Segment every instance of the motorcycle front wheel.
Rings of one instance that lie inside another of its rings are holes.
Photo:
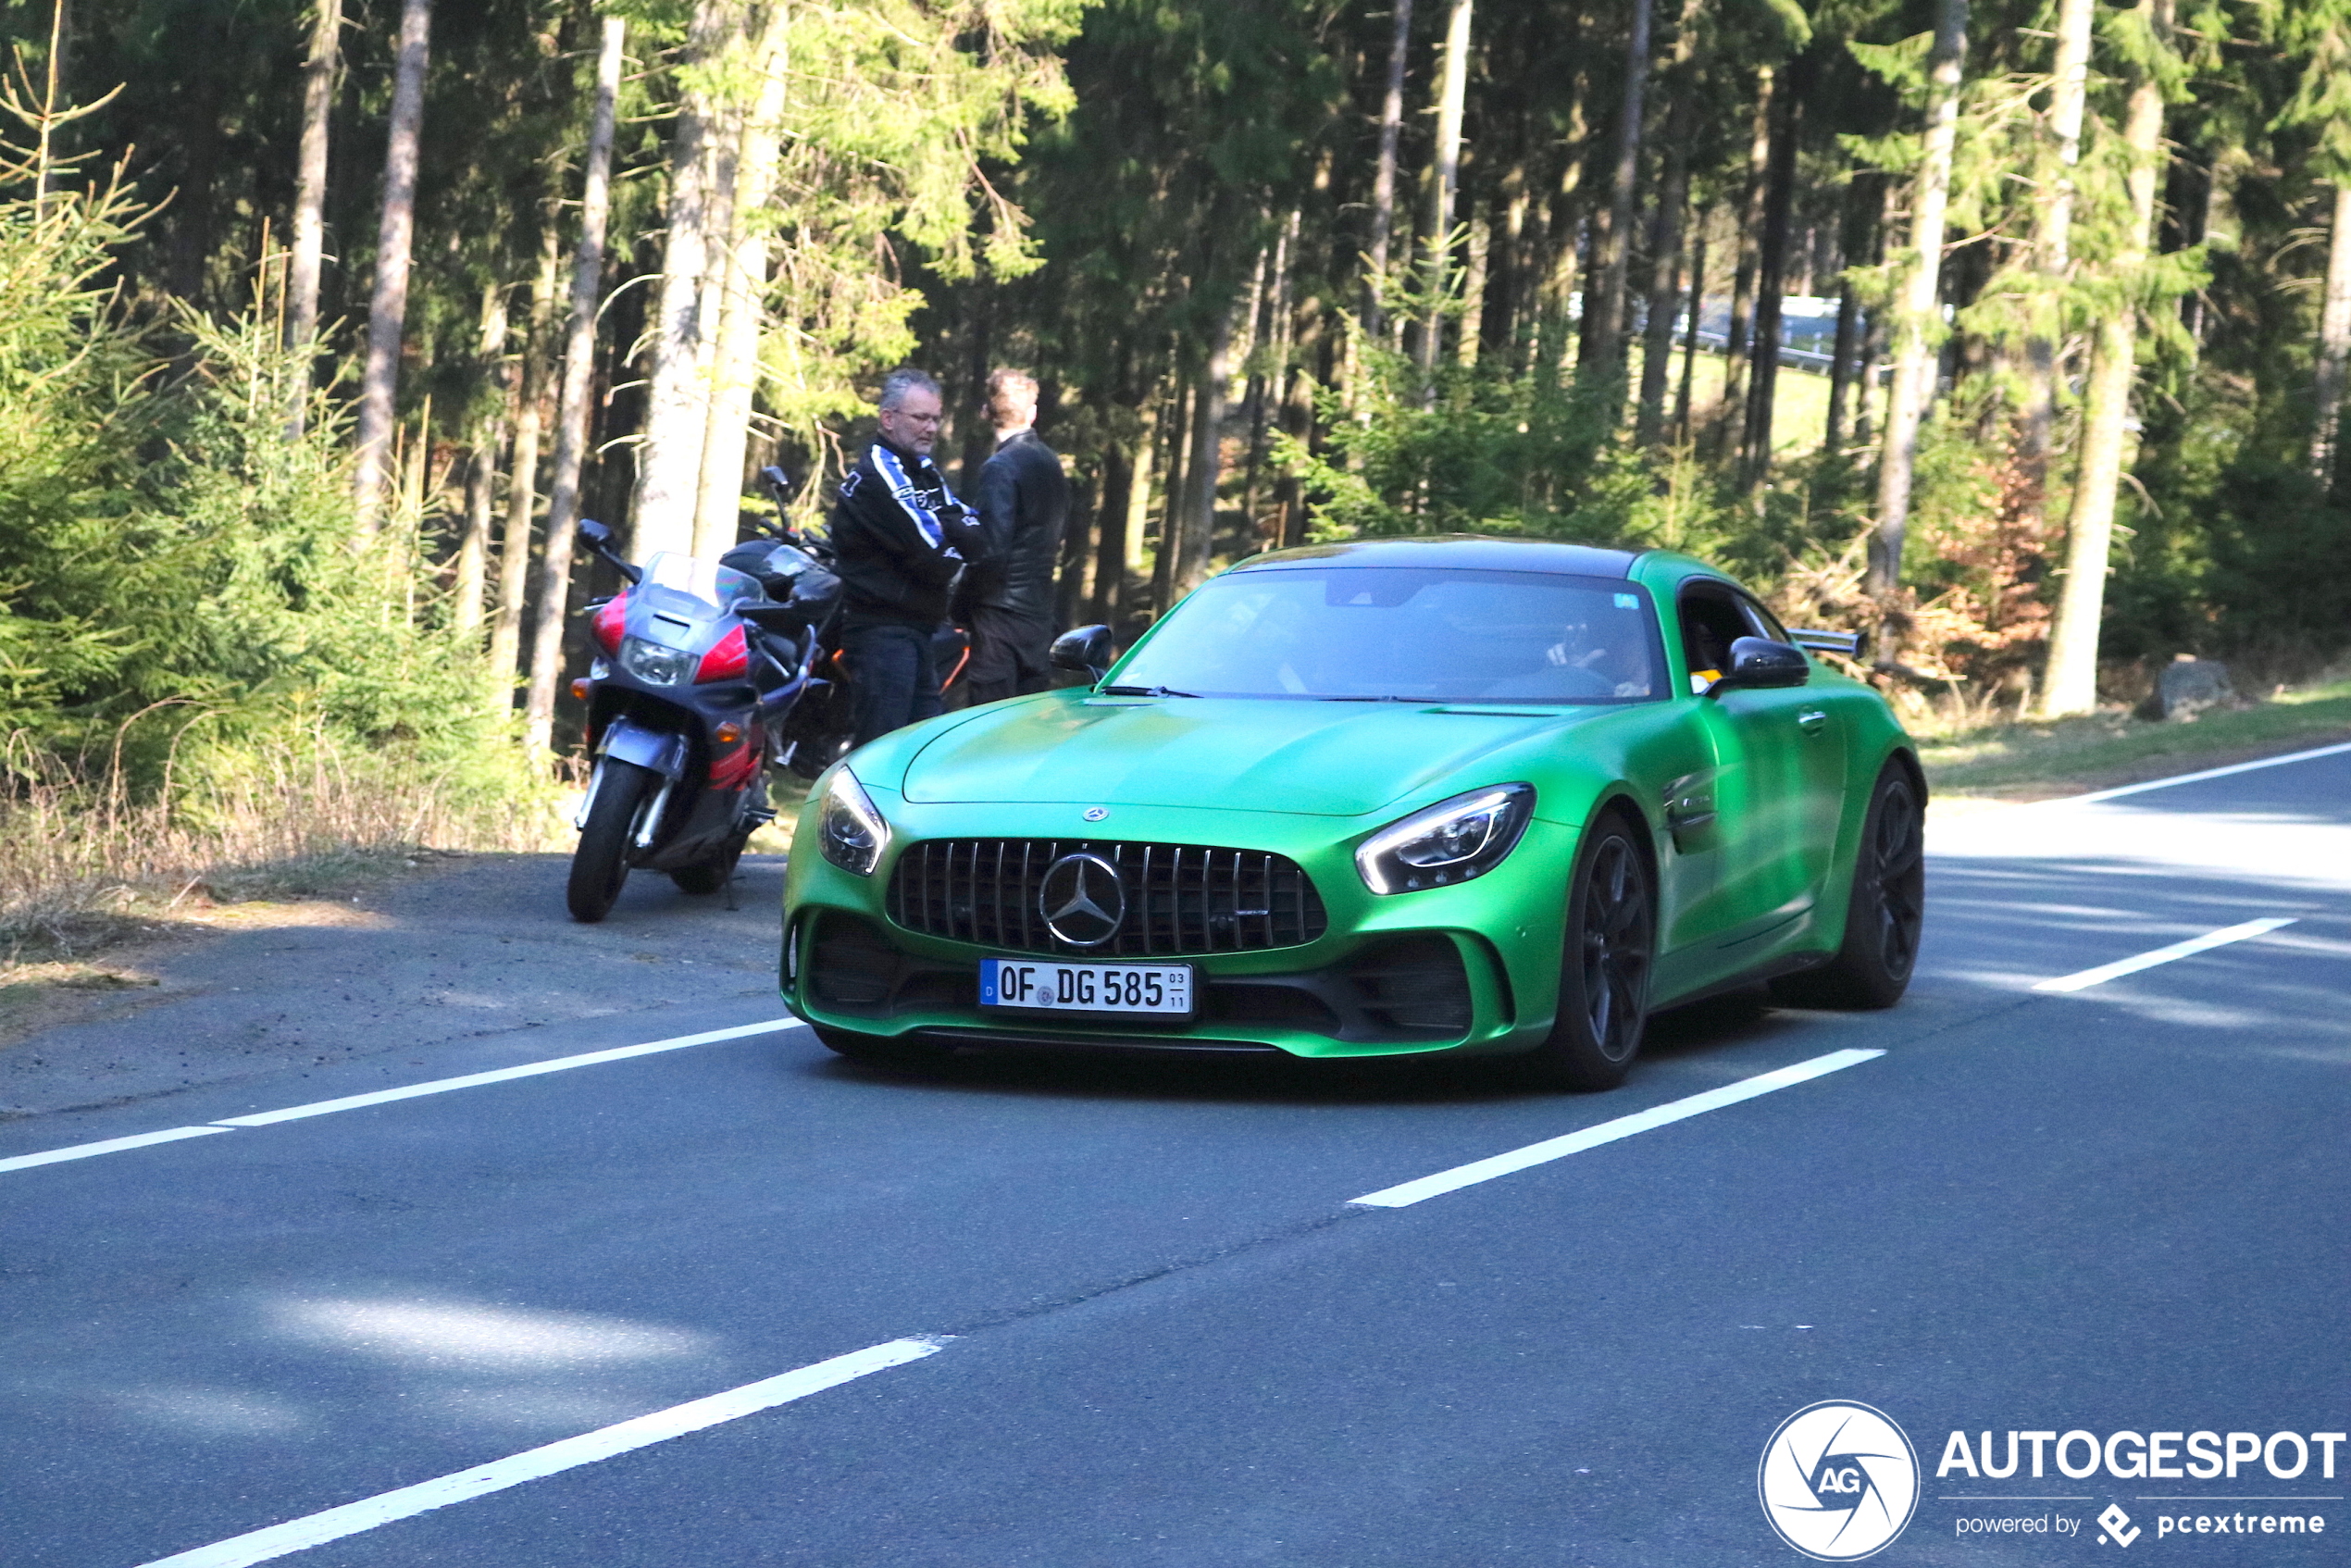
[[[603,773],[571,864],[566,890],[566,904],[573,918],[586,924],[603,920],[615,903],[628,877],[629,842],[639,828],[639,816],[660,776],[651,770],[613,757],[600,764]]]

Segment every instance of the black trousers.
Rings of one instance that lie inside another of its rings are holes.
[[[939,676],[933,660],[929,629],[899,623],[875,623],[850,627],[842,633],[842,646],[848,661],[856,744],[861,746],[901,727],[938,715],[941,710]]]
[[[971,609],[967,622],[973,643],[970,662],[962,684],[971,706],[1045,690],[1051,685],[1049,650],[1052,636],[1051,622],[1001,608],[978,604]]]

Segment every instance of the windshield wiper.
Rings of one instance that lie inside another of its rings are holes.
[[[1316,699],[1327,702],[1364,703],[1399,703],[1424,700],[1408,698],[1392,694],[1375,695],[1338,695],[1325,696]]]
[[[1163,685],[1151,686],[1111,685],[1100,689],[1101,694],[1119,696],[1196,698],[1200,694],[1171,689]]]

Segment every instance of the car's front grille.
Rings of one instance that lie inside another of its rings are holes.
[[[1324,908],[1305,871],[1285,856],[1263,852],[1173,844],[1016,839],[930,840],[909,846],[893,869],[887,895],[888,916],[904,929],[1008,951],[1124,959],[1265,950],[1301,945],[1322,938],[1328,925]],[[1124,897],[1124,917],[1107,940],[1086,947],[1064,940],[1050,930],[1040,901],[1047,871],[1058,861],[1076,852],[1097,856],[1116,870]]]

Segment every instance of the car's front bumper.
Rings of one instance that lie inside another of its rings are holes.
[[[811,1023],[862,1034],[964,1047],[1037,1043],[1080,1048],[1276,1050],[1300,1057],[1336,1058],[1431,1052],[1504,1053],[1529,1049],[1548,1033],[1557,1001],[1565,895],[1577,834],[1537,818],[1507,861],[1486,876],[1451,887],[1379,897],[1365,889],[1352,864],[1353,846],[1396,814],[1363,819],[1195,808],[1116,806],[1112,821],[1084,827],[1076,803],[918,805],[867,787],[894,831],[882,863],[870,878],[841,870],[817,853],[815,806],[802,816],[787,879],[782,999]],[[896,861],[916,841],[978,838],[1172,843],[1267,852],[1294,860],[1315,884],[1327,922],[1318,939],[1285,947],[1117,961],[1186,963],[1195,969],[1199,1006],[1188,1021],[1114,1014],[1010,1014],[977,1005],[980,959],[1036,955],[907,929],[888,917],[886,892]]]

